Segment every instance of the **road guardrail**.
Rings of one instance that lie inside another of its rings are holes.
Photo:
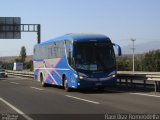
[[[13,75],[18,76],[27,77],[34,78],[34,73],[33,72],[25,71],[16,71],[6,70],[8,75]]]
[[[144,86],[146,86],[146,82],[149,81],[155,82],[154,83],[154,88],[156,93],[158,87],[159,88],[160,86],[160,72],[139,72],[135,71],[137,72],[127,71],[118,71],[117,76],[118,79],[120,84],[122,83],[122,80],[125,80],[125,83],[128,83],[130,81],[131,84],[133,84],[133,81],[138,81],[136,80],[141,81],[143,81]]]

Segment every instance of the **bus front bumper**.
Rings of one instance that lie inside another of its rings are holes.
[[[100,87],[111,86],[115,86],[117,82],[117,81],[116,77],[110,77],[106,78],[90,78],[80,79],[78,83],[78,88],[93,88]]]

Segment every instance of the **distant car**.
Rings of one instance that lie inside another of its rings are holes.
[[[3,77],[8,77],[7,73],[4,69],[0,69],[0,78],[2,77],[5,78]]]

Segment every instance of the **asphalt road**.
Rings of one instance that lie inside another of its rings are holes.
[[[88,119],[96,120],[97,119],[103,119],[101,120],[110,119],[106,115],[115,115],[144,114],[160,114],[160,94],[152,91],[148,90],[144,92],[140,89],[130,89],[123,87],[111,88],[107,88],[103,91],[91,90],[75,90],[71,92],[66,92],[61,88],[51,86],[43,88],[40,83],[30,78],[23,78],[19,77],[9,76],[9,78],[1,79],[0,82],[0,119],[4,119],[6,117],[12,117],[18,119],[24,119],[33,120],[31,119],[40,120],[55,119],[59,120],[64,119],[76,120],[83,119],[83,120]],[[124,115],[119,117],[125,117]],[[159,118],[160,120],[160,115]]]

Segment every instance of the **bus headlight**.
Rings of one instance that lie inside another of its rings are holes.
[[[116,77],[115,73],[113,76],[112,74],[112,77]]]
[[[81,80],[85,78],[83,76],[79,76],[80,81]]]
[[[73,77],[78,78],[78,75],[76,74],[73,75],[75,76]]]
[[[83,80],[87,78],[86,76],[79,76],[79,80]]]

